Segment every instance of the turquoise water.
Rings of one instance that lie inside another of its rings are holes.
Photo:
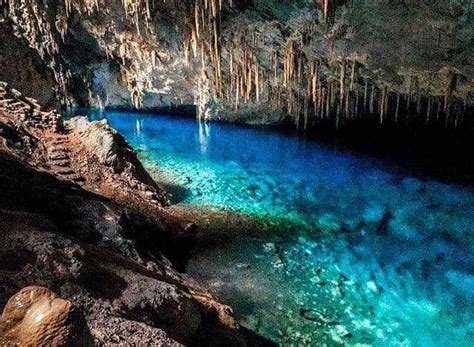
[[[207,124],[188,119],[90,110],[88,114],[91,119],[107,118],[138,152],[146,167],[167,184],[184,188],[173,199],[178,203],[229,209],[269,220],[287,221],[295,227],[274,237],[238,238],[224,247],[210,250],[193,258],[189,263],[188,272],[235,309],[236,314],[243,324],[283,345],[327,345],[434,346],[474,346],[474,192],[470,189],[417,178],[371,158],[341,152],[280,133],[220,124]]]

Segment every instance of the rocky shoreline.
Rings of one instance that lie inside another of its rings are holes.
[[[5,309],[0,322],[0,333],[8,343],[39,342],[35,338],[55,339],[55,323],[65,328],[57,343],[66,343],[74,335],[74,344],[111,345],[115,344],[208,345],[263,345],[271,343],[240,326],[234,317],[231,308],[220,303],[191,279],[176,270],[180,265],[180,253],[173,250],[180,249],[183,253],[195,234],[195,225],[179,214],[165,208],[169,203],[167,194],[151,178],[121,135],[104,122],[90,122],[83,116],[64,122],[55,111],[44,112],[38,103],[3,83],[0,87],[0,183],[2,191],[0,202],[0,284],[0,309]],[[7,304],[8,298],[26,287],[17,297],[29,297],[20,313]],[[84,318],[85,329],[67,328],[68,317],[73,311]],[[63,312],[41,312],[49,301],[49,308],[56,299],[68,302],[58,306],[69,308]],[[40,320],[39,326],[31,327],[28,317],[44,313],[54,324]]]

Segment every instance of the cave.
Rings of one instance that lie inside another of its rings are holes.
[[[63,0],[0,0],[0,280],[0,345],[192,345],[285,346],[353,345],[474,346],[473,328],[474,256],[474,71],[473,67],[474,11],[471,1],[267,0]]]

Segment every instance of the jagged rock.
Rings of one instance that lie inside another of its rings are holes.
[[[61,309],[62,314],[48,314],[52,321],[64,322],[68,328],[58,330],[59,338],[32,327],[29,313],[25,313],[24,323],[10,332],[11,325],[0,324],[7,337],[0,339],[0,344],[12,340],[34,344],[71,344],[82,339],[63,342],[77,327],[69,325],[69,311],[73,316],[72,304],[83,312],[95,344],[104,345],[129,343],[162,345],[199,344],[203,345],[218,344],[258,345],[267,342],[238,325],[232,314],[201,288],[171,267],[184,262],[193,224],[164,210],[165,196],[141,165],[132,149],[105,122],[89,122],[83,117],[66,123],[64,133],[55,133],[48,122],[42,130],[26,123],[16,112],[0,108],[0,278],[0,306],[20,288],[34,284],[50,288],[68,301],[61,301],[42,289],[38,293],[45,293],[38,307],[33,304],[34,313],[46,306]],[[63,168],[56,166],[58,156],[67,154],[70,165]],[[0,92],[5,97],[12,94],[6,85]],[[75,184],[76,179],[83,181],[81,187]],[[22,101],[22,97],[17,95],[12,99]],[[58,179],[58,173],[66,174]],[[46,327],[55,327],[53,322]]]
[[[85,323],[78,311],[73,306],[70,301],[59,298],[52,292],[46,288],[35,286],[31,286],[23,289],[10,298],[3,311],[0,321],[0,334],[6,339],[21,346],[32,345],[68,345],[81,346],[86,342],[87,338]]]
[[[73,118],[66,124],[72,132],[77,144],[76,148],[79,153],[83,153],[93,161],[93,157],[104,167],[110,168],[115,175],[119,175],[123,180],[127,182],[127,186],[144,186],[143,197],[148,199],[157,201],[164,206],[169,204],[167,196],[157,185],[143,167],[137,157],[136,153],[126,142],[122,135],[113,129],[106,120],[100,121],[89,122],[86,117],[81,116]],[[113,181],[118,182],[114,178]]]
[[[71,120],[72,127],[78,126],[81,132],[81,136],[89,153],[96,156],[102,164],[111,167],[115,173],[120,173],[126,170],[135,170],[132,166],[137,161],[135,154],[132,149],[127,146],[123,136],[110,127],[106,120],[94,122],[88,122],[83,119],[75,118]]]

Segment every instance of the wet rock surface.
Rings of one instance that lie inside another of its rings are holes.
[[[145,343],[169,345],[190,344],[208,344],[256,345],[269,343],[239,325],[233,317],[232,310],[218,302],[189,278],[176,271],[172,261],[180,258],[180,252],[172,251],[178,249],[185,252],[186,244],[192,233],[189,221],[164,209],[167,202],[165,193],[150,178],[122,137],[104,123],[88,123],[83,117],[64,123],[56,112],[44,112],[34,100],[25,98],[5,84],[1,84],[0,90],[0,246],[0,309],[11,312],[11,303],[7,305],[7,299],[23,288],[34,284],[48,289],[28,289],[41,299],[30,308],[38,312],[34,305],[56,307],[59,313],[48,313],[52,324],[61,323],[58,336],[51,334],[52,343],[66,341],[77,328],[77,320],[69,327],[68,318],[73,306],[84,316],[87,326],[85,335],[90,334],[89,344]],[[20,326],[29,340],[21,340],[23,335],[10,333],[8,326],[3,334],[6,339],[31,342],[51,335],[31,326],[26,312]]]

